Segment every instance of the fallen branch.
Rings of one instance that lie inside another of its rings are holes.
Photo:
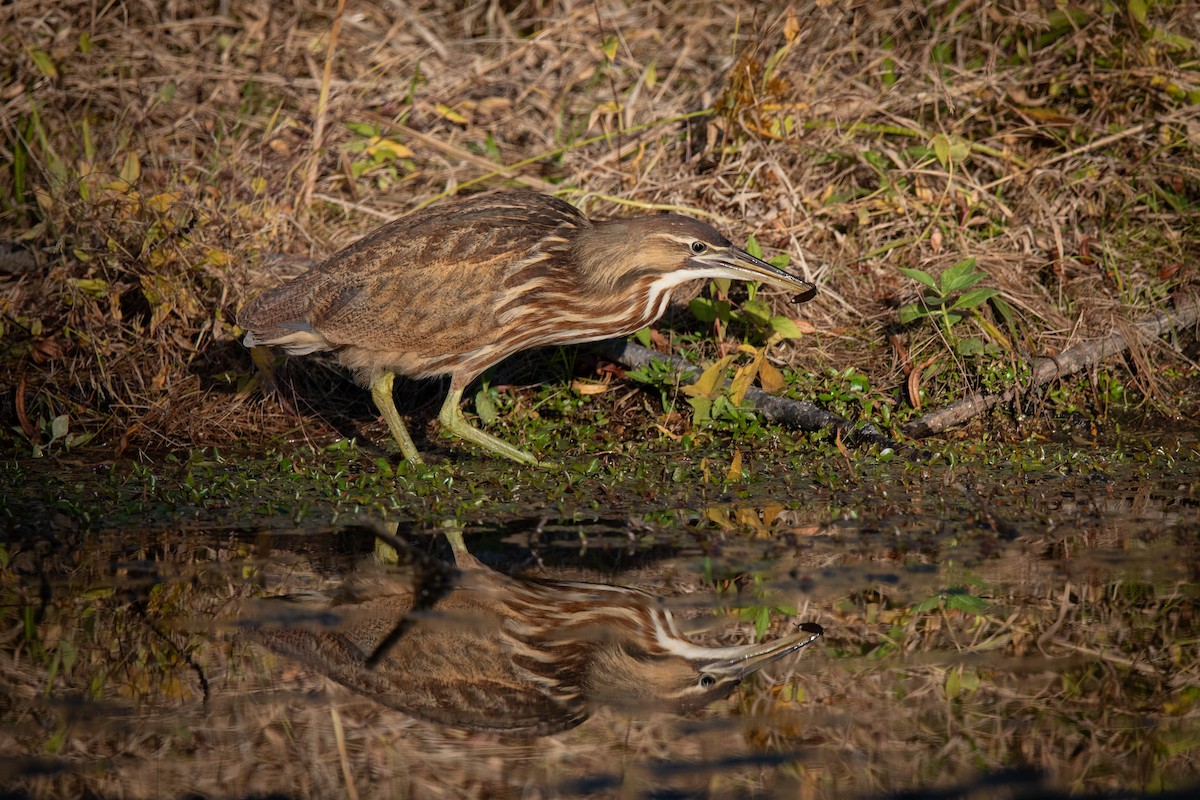
[[[829,429],[841,432],[842,441],[852,445],[878,445],[899,450],[903,447],[870,423],[860,426],[809,402],[794,400],[769,394],[756,387],[750,387],[745,396],[746,400],[767,419],[802,431],[813,432]],[[681,357],[667,354],[630,342],[612,341],[598,347],[605,355],[628,369],[643,368],[655,360],[672,364],[679,371],[681,383],[692,384],[699,378],[701,370]]]
[[[937,434],[987,411],[997,405],[1010,402],[1021,394],[1058,378],[1069,376],[1128,349],[1130,345],[1122,332],[1116,332],[1107,337],[1073,347],[1054,357],[1037,359],[1033,363],[1029,382],[1024,386],[1016,385],[999,394],[979,393],[933,411],[902,426],[903,433],[914,438],[921,438]],[[1169,331],[1190,327],[1200,322],[1200,300],[1190,300],[1169,311],[1164,311],[1136,323],[1137,334],[1146,338],[1155,338]]]

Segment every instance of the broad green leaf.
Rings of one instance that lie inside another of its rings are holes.
[[[53,80],[58,79],[58,71],[51,57],[46,51],[36,48],[29,48],[28,53],[38,69],[46,78]]]
[[[645,327],[634,333],[634,337],[643,347],[650,348],[652,344],[651,332],[649,327]]]
[[[714,301],[707,298],[698,297],[689,301],[689,309],[695,318],[702,323],[711,323],[717,319],[717,312],[714,305]]]
[[[485,425],[493,425],[498,419],[498,412],[495,404],[492,399],[488,390],[481,390],[477,392],[475,399],[475,409],[478,416]]]
[[[1130,0],[1127,4],[1127,8],[1130,14],[1136,21],[1142,25],[1146,25],[1147,13],[1147,5],[1145,0]]]
[[[602,50],[604,54],[609,61],[614,61],[617,53],[618,45],[618,39],[613,35],[609,35],[604,40],[602,46]]]
[[[951,307],[954,309],[968,309],[976,307],[987,301],[987,300],[1000,294],[999,290],[992,288],[978,288],[965,293],[956,300]]]
[[[931,138],[930,145],[934,152],[937,159],[943,168],[948,168],[951,160],[951,144],[949,138],[944,134],[938,134]]]
[[[768,324],[773,315],[769,305],[764,301],[755,299],[744,302],[740,308],[742,313],[753,321],[757,325],[764,326]]]
[[[919,269],[899,268],[900,273],[907,277],[925,285],[931,289],[936,291],[938,288],[936,281],[929,273]]]
[[[375,125],[367,123],[351,122],[344,122],[345,126],[352,132],[360,136],[371,138],[379,135],[379,130]]]
[[[64,414],[55,417],[51,423],[51,442],[55,441],[62,438],[67,435],[69,426],[69,416]]]
[[[746,252],[752,256],[761,259],[762,257],[762,251],[759,243],[754,235],[750,235],[747,240]]]
[[[785,316],[774,316],[769,319],[769,325],[776,334],[783,338],[801,338],[803,333],[798,326],[795,321]]]
[[[967,288],[982,279],[987,274],[974,272],[975,261],[973,257],[959,262],[945,271],[940,278],[940,289],[943,294],[949,294]],[[968,277],[975,275],[980,275],[978,279],[968,282]]]
[[[767,260],[768,263],[777,268],[782,270],[787,268],[790,263],[790,254],[786,253],[780,253]]]
[[[898,313],[901,324],[907,324],[922,318],[928,316],[929,312],[918,304],[906,304],[900,308]]]
[[[959,341],[956,347],[956,352],[963,357],[979,355],[984,351],[984,343],[979,337],[970,337]]]
[[[687,401],[693,410],[694,423],[698,425],[706,425],[711,419],[711,413],[713,401],[707,397],[696,396],[687,398]]]

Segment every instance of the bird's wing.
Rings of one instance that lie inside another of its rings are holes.
[[[572,229],[589,223],[579,210],[561,200],[538,194],[497,194],[395,220],[317,267],[304,322],[329,343],[380,351],[438,350],[445,355],[473,345],[480,329],[492,315],[509,269],[536,256],[548,239],[569,234]]]

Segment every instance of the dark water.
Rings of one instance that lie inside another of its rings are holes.
[[[685,796],[873,797],[894,795],[1000,797],[1166,791],[1187,797],[1200,783],[1200,486],[1193,459],[1123,460],[1112,469],[1013,467],[872,470],[799,488],[765,481],[738,492],[738,499],[683,508],[642,498],[637,512],[488,516],[477,508],[461,527],[339,514],[293,524],[276,513],[253,525],[182,509],[116,525],[47,508],[42,526],[10,498],[1,572],[0,785],[17,795],[134,797]],[[632,620],[671,611],[681,652],[704,655],[824,629],[824,637],[728,685],[675,658]],[[454,553],[443,534],[458,530],[471,554]],[[496,631],[538,629],[515,645]]]

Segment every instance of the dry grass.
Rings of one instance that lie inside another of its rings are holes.
[[[823,294],[800,312],[821,331],[785,348],[781,356],[797,366],[853,365],[903,403],[904,370],[938,357],[925,382],[931,394],[962,391],[978,377],[928,324],[909,326],[888,350],[878,347],[917,288],[896,267],[939,270],[972,255],[1016,314],[1008,329],[988,307],[959,330],[995,343],[998,329],[1007,330],[1001,361],[1056,352],[1194,290],[1197,235],[1196,20],[1187,5],[1153,7],[1144,19],[1088,2],[1062,12],[1055,4],[901,3],[882,8],[824,1],[799,5],[558,3],[348,4],[337,28],[333,6],[250,2],[220,13],[193,4],[40,4],[19,0],[0,9],[0,186],[0,236],[30,249],[0,263],[3,358],[8,397],[0,422],[44,443],[50,419],[69,414],[70,430],[117,448],[202,445],[294,426],[296,417],[259,401],[231,319],[244,298],[287,272],[270,254],[322,258],[380,222],[457,191],[521,185],[558,193],[600,216],[671,206],[711,217],[737,239],[753,232],[769,252],[786,251]],[[1191,364],[1170,348],[1145,342],[1133,364],[1133,378],[1146,394],[1158,388],[1154,367]]]

